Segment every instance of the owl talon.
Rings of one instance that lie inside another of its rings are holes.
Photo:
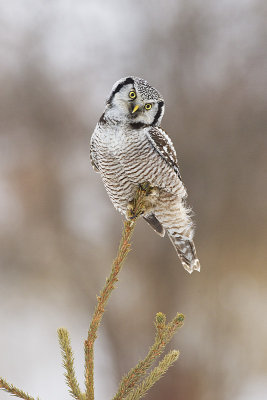
[[[137,204],[135,198],[134,199],[129,201],[127,205],[126,214],[127,221],[128,220],[134,220],[138,218],[140,216],[145,214],[149,214],[153,209],[156,201],[159,195],[159,188],[155,187],[152,187],[149,182],[145,182],[140,184],[139,185],[139,189],[143,192],[145,196],[142,201],[142,206],[140,207],[139,205],[139,210],[138,212],[134,212],[135,209]]]
[[[134,212],[134,211],[136,207],[136,202],[134,198],[133,200],[129,201],[127,206],[126,215],[127,220],[134,220],[138,218],[140,216],[147,212],[148,208],[150,208],[151,207],[149,202],[148,201],[144,201],[141,210],[140,207],[138,212]]]
[[[133,219],[133,211],[134,207],[133,200],[131,201],[129,201],[127,207],[126,212],[126,216],[127,220],[129,220]]]
[[[141,213],[142,214],[138,213],[139,214],[134,213],[135,203],[135,202],[136,201],[133,200],[129,201],[127,206],[126,215],[127,220],[133,220],[135,219],[140,215],[143,214],[143,210]]]
[[[149,182],[146,182],[139,184],[139,187],[141,191],[145,192],[146,196],[153,195],[154,195],[155,190],[157,193],[159,189],[155,187],[152,187]]]

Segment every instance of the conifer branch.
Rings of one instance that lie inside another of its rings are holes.
[[[63,365],[66,371],[64,375],[66,379],[66,382],[69,388],[69,391],[73,398],[77,400],[83,400],[84,397],[80,390],[79,385],[76,378],[74,368],[74,359],[69,335],[68,331],[64,328],[58,328],[58,336],[62,354],[63,361]]]
[[[151,189],[149,183],[144,183],[138,187],[136,195],[134,199],[131,203],[130,220],[125,220],[122,236],[117,255],[112,265],[112,270],[110,275],[107,279],[104,287],[97,299],[97,304],[91,322],[87,339],[85,342],[85,374],[86,396],[86,400],[94,400],[94,343],[97,337],[97,331],[103,316],[105,309],[107,303],[118,279],[118,275],[122,268],[123,264],[130,249],[130,241],[135,225],[137,218],[143,213],[145,205],[144,199]]]
[[[130,394],[123,400],[137,400],[141,399],[154,384],[162,377],[174,362],[178,359],[179,355],[179,351],[175,350],[171,350],[167,355],[166,354],[162,361],[159,362],[158,366],[153,369],[149,374],[141,383],[141,384],[131,391]]]
[[[177,329],[183,325],[184,318],[183,314],[178,313],[175,317],[170,323],[166,325],[166,316],[162,313],[157,313],[155,320],[156,331],[156,335],[154,343],[150,348],[148,353],[146,357],[142,360],[122,378],[118,391],[112,400],[121,400],[127,396],[130,392],[140,381],[142,377],[146,374],[148,370],[156,359],[161,355],[166,346],[169,342],[173,336]]]
[[[130,240],[134,229],[137,218],[145,211],[147,204],[146,196],[150,194],[152,189],[149,183],[145,182],[138,187],[135,198],[129,204],[127,215],[128,220],[125,221],[121,239],[117,255],[112,265],[112,269],[103,289],[97,297],[97,304],[90,325],[87,338],[84,343],[85,353],[85,379],[86,393],[82,393],[75,375],[74,366],[74,359],[68,331],[63,328],[58,329],[58,336],[61,348],[66,381],[69,388],[70,393],[75,400],[94,400],[94,343],[97,337],[97,331],[101,322],[105,309],[107,303],[118,279],[118,276],[131,246]],[[142,360],[122,378],[118,391],[112,400],[136,400],[142,398],[153,384],[157,382],[161,377],[179,356],[179,352],[174,350],[167,354],[140,384],[141,379],[145,376],[155,360],[161,355],[168,342],[170,341],[177,329],[183,325],[184,316],[178,313],[173,320],[166,325],[166,316],[162,313],[157,313],[155,320],[156,334],[154,343],[149,350],[145,358]],[[36,400],[31,396],[0,378],[0,388],[13,395],[25,400]]]
[[[11,384],[7,383],[3,378],[0,378],[0,389],[2,389],[11,394],[12,395],[16,396],[19,398],[26,400],[35,400],[33,397],[21,390]],[[36,399],[39,400],[39,398]]]

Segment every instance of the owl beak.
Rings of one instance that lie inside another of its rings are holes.
[[[139,109],[139,105],[135,105],[135,106],[132,111],[132,115],[134,113]]]

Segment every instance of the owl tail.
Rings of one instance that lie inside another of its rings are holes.
[[[200,271],[200,263],[197,257],[196,252],[195,246],[193,241],[181,236],[182,235],[175,234],[169,231],[168,230],[168,234],[170,239],[176,250],[184,268],[187,271],[191,274],[194,270]]]

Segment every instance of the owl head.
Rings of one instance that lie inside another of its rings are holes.
[[[119,122],[129,124],[136,128],[148,125],[156,126],[160,125],[164,112],[164,100],[158,91],[147,83],[148,82],[140,78],[131,76],[119,80],[114,84],[106,105],[105,115],[109,118]]]

